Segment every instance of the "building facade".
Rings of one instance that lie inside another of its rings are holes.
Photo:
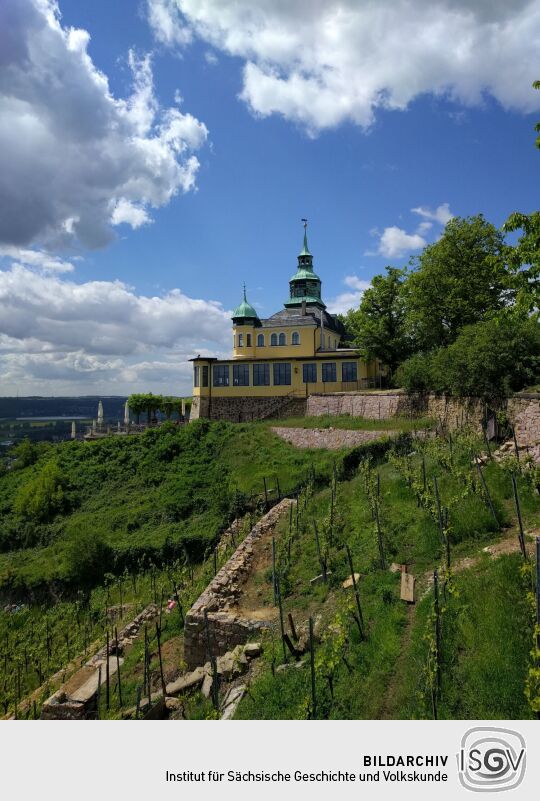
[[[347,392],[382,386],[385,372],[380,362],[362,359],[356,350],[343,345],[344,329],[339,319],[328,312],[321,293],[321,280],[313,268],[313,257],[308,248],[306,227],[304,229],[304,240],[296,272],[289,281],[289,296],[282,309],[267,319],[260,319],[256,311],[247,300],[245,286],[243,300],[233,313],[233,356],[229,359],[196,356],[193,360],[193,396],[192,417],[226,417],[230,419],[248,419],[266,415],[266,411],[278,407],[279,403],[268,403],[272,399],[304,399],[310,394],[332,392]],[[257,404],[240,403],[248,399],[266,401],[259,404],[261,414],[256,414]]]

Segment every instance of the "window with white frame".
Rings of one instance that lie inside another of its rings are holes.
[[[292,337],[292,345],[299,345],[300,343],[300,336],[298,332],[293,332]]]

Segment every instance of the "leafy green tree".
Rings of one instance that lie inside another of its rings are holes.
[[[536,80],[538,81],[534,81],[532,85],[534,89],[539,90],[540,90],[540,81]],[[535,124],[535,130],[536,132],[540,132],[540,122],[539,122]],[[536,147],[540,148],[540,134],[536,139]]]
[[[349,334],[349,341],[367,359],[379,359],[393,373],[397,367],[411,352],[411,340],[408,333],[407,308],[405,287],[407,270],[386,266],[386,275],[377,275],[372,280],[371,287],[364,292],[358,309],[349,311],[344,317],[343,321]]]
[[[34,479],[22,485],[14,501],[14,511],[24,519],[35,522],[44,522],[49,520],[57,514],[66,510],[69,505],[69,500],[66,494],[69,482],[55,460],[46,464]]]
[[[128,399],[128,405],[131,412],[135,415],[137,424],[139,423],[141,414],[145,409],[145,403],[146,395],[139,393],[135,393],[130,395]]]
[[[448,222],[441,238],[427,247],[413,262],[415,268],[407,280],[407,302],[409,313],[409,321],[420,350],[427,350],[451,344],[465,326],[481,321],[487,315],[503,308],[511,300],[511,289],[505,264],[506,249],[503,234],[481,215],[465,218],[454,218]]]
[[[39,455],[39,450],[35,443],[31,442],[29,438],[25,437],[22,441],[12,448],[11,454],[16,460],[14,464],[16,469],[22,469],[36,463]]]
[[[540,380],[540,327],[537,315],[519,317],[507,310],[490,319],[464,328],[453,344],[429,354],[416,354],[398,368],[397,379],[401,385],[409,391],[431,391],[459,396],[475,396],[491,401],[503,398]]]
[[[166,396],[161,399],[160,411],[163,411],[166,417],[169,421],[173,413],[178,407],[178,399],[171,396]]]
[[[87,529],[83,527],[78,530],[76,534],[72,534],[65,545],[66,572],[68,580],[78,587],[88,589],[103,579],[104,575],[113,563],[114,553],[111,547],[107,544],[103,533],[94,529]]]
[[[519,311],[531,312],[538,309],[540,305],[540,211],[527,215],[517,212],[510,215],[503,227],[504,232],[522,231],[516,246],[508,248],[507,257],[510,268],[513,274],[516,292],[516,306]]]

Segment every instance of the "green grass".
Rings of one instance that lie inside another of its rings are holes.
[[[431,428],[434,421],[426,417],[418,418],[398,417],[383,419],[370,419],[347,415],[334,416],[330,415],[322,415],[314,417],[303,417],[271,420],[258,424],[262,426],[273,426],[307,428],[334,428],[352,430],[381,431],[398,431],[409,432]]]
[[[288,521],[280,523],[278,558],[282,563],[285,614],[291,612],[297,623],[304,623],[309,615],[321,615],[327,630],[336,616],[346,621],[348,642],[337,665],[333,678],[333,697],[323,670],[317,673],[319,716],[332,718],[431,717],[430,697],[426,690],[427,635],[433,595],[429,592],[411,612],[411,628],[407,627],[407,608],[399,599],[399,575],[380,570],[375,526],[361,476],[339,484],[335,520],[334,545],[329,549],[328,568],[332,572],[327,584],[310,585],[310,579],[321,572],[312,521],[318,521],[320,539],[324,541],[324,520],[328,514],[330,489],[317,492],[307,505],[298,536],[294,536],[290,564],[286,558]],[[456,595],[449,602],[443,625],[442,697],[439,703],[439,716],[451,718],[513,718],[532,717],[523,693],[531,638],[531,625],[527,610],[526,591],[519,570],[521,557],[515,554],[492,561],[480,550],[484,543],[497,541],[505,533],[497,531],[484,499],[478,493],[461,497],[463,486],[457,474],[442,467],[433,452],[427,457],[428,482],[437,474],[442,506],[448,506],[453,560],[466,556],[481,557],[478,565],[455,576]],[[426,589],[426,578],[444,559],[436,519],[417,503],[415,496],[396,467],[383,461],[374,468],[380,477],[380,517],[387,562],[407,563],[417,579],[420,598]],[[278,631],[267,645],[266,662],[241,705],[236,717],[259,719],[306,717],[310,714],[310,679],[308,659],[302,668],[271,672],[282,660]],[[493,462],[486,468],[486,478],[501,523],[508,525],[515,522],[509,473]],[[343,591],[340,583],[351,573],[341,546],[346,541],[351,548],[355,570],[361,574],[359,585],[363,612],[369,633],[362,643],[347,605],[351,590]],[[540,499],[523,476],[518,481],[525,527],[537,526],[540,519]],[[272,604],[271,576],[268,571],[255,579],[262,588],[261,604]],[[454,444],[455,470],[467,465],[467,451]],[[410,458],[413,470],[420,471],[420,456]]]
[[[410,437],[395,442],[395,456],[388,457],[388,444],[378,441],[351,452],[297,450],[274,435],[266,423],[234,425],[201,421],[185,428],[167,427],[140,436],[48,447],[32,466],[0,476],[0,511],[4,533],[21,524],[13,505],[21,489],[36,481],[52,457],[69,480],[59,501],[66,504],[52,519],[34,524],[44,543],[0,555],[0,573],[4,594],[43,587],[66,593],[75,575],[90,599],[89,611],[78,608],[84,622],[93,614],[98,635],[102,637],[106,588],[93,561],[92,542],[101,541],[109,550],[100,570],[137,575],[137,593],[126,576],[124,600],[138,608],[153,597],[148,570],[142,574],[142,560],[168,565],[158,576],[158,585],[169,595],[172,571],[183,585],[183,604],[188,607],[210,580],[213,570],[207,548],[238,506],[267,489],[290,493],[311,474],[316,478],[300,501],[299,529],[286,517],[279,522],[276,538],[285,616],[291,612],[298,627],[306,625],[309,615],[318,620],[323,641],[316,647],[318,715],[327,718],[423,718],[431,716],[424,671],[433,594],[423,596],[428,575],[444,561],[436,517],[416,497],[424,454],[428,491],[437,477],[442,509],[447,508],[452,560],[481,556],[474,568],[455,574],[456,594],[449,598],[443,620],[441,718],[531,718],[523,691],[532,634],[519,556],[513,554],[493,561],[482,555],[482,547],[515,531],[515,512],[509,468],[491,462],[483,469],[502,530],[498,531],[471,467],[469,450],[480,447],[468,434],[455,436],[451,462],[448,445],[438,440],[414,441],[408,461],[402,455],[411,448]],[[311,714],[309,658],[300,669],[276,670],[284,658],[278,624],[266,635],[264,655],[236,717],[249,719],[304,718]],[[9,705],[14,702],[16,663],[24,663],[24,647],[43,654],[43,626],[47,616],[55,633],[51,671],[67,660],[66,627],[74,633],[69,648],[76,650],[85,628],[75,621],[77,603],[66,598],[55,604],[31,605],[21,613],[0,616],[0,653],[7,632],[9,661],[4,677]],[[380,567],[375,520],[367,490],[375,492],[377,474],[380,482],[379,510],[386,564],[406,562],[418,581],[418,603],[412,611],[399,599],[400,576]],[[133,705],[142,680],[142,638],[128,651],[122,673],[125,706]],[[352,592],[340,586],[350,572],[343,545],[350,546],[355,570],[361,574],[359,588],[367,638],[361,640],[351,612]],[[525,529],[531,529],[540,523],[540,497],[526,473],[517,476]],[[253,596],[261,607],[273,605],[272,575],[269,563],[249,580]],[[164,617],[163,645],[181,643],[182,633],[179,616]],[[329,583],[310,584],[321,571],[314,533],[314,519],[328,560]],[[214,717],[210,704],[196,696],[185,700],[188,718]],[[192,583],[176,547],[188,544],[197,563]],[[333,530],[329,530],[330,480],[335,462],[338,477]],[[157,652],[152,643],[152,671],[157,689]],[[362,456],[371,456],[371,471],[356,467]],[[116,695],[111,709],[102,716],[119,717]],[[109,603],[118,603],[118,586],[114,581]]]

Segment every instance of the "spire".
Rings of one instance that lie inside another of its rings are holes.
[[[243,299],[241,303],[233,312],[232,317],[233,321],[249,319],[258,320],[258,315],[256,311],[247,300],[245,281],[243,284]]]
[[[307,230],[308,220],[305,218],[301,218],[304,225],[304,229],[303,248],[299,255],[300,256],[310,256],[312,255],[309,250],[308,246],[307,237]]]
[[[315,305],[322,309],[326,308],[321,298],[321,281],[318,275],[316,275],[313,269],[313,256],[309,250],[307,238],[307,218],[302,218],[304,229],[303,248],[298,257],[298,264],[296,274],[289,280],[290,293],[290,297],[285,303],[285,308],[300,306],[305,299],[307,305]]]

